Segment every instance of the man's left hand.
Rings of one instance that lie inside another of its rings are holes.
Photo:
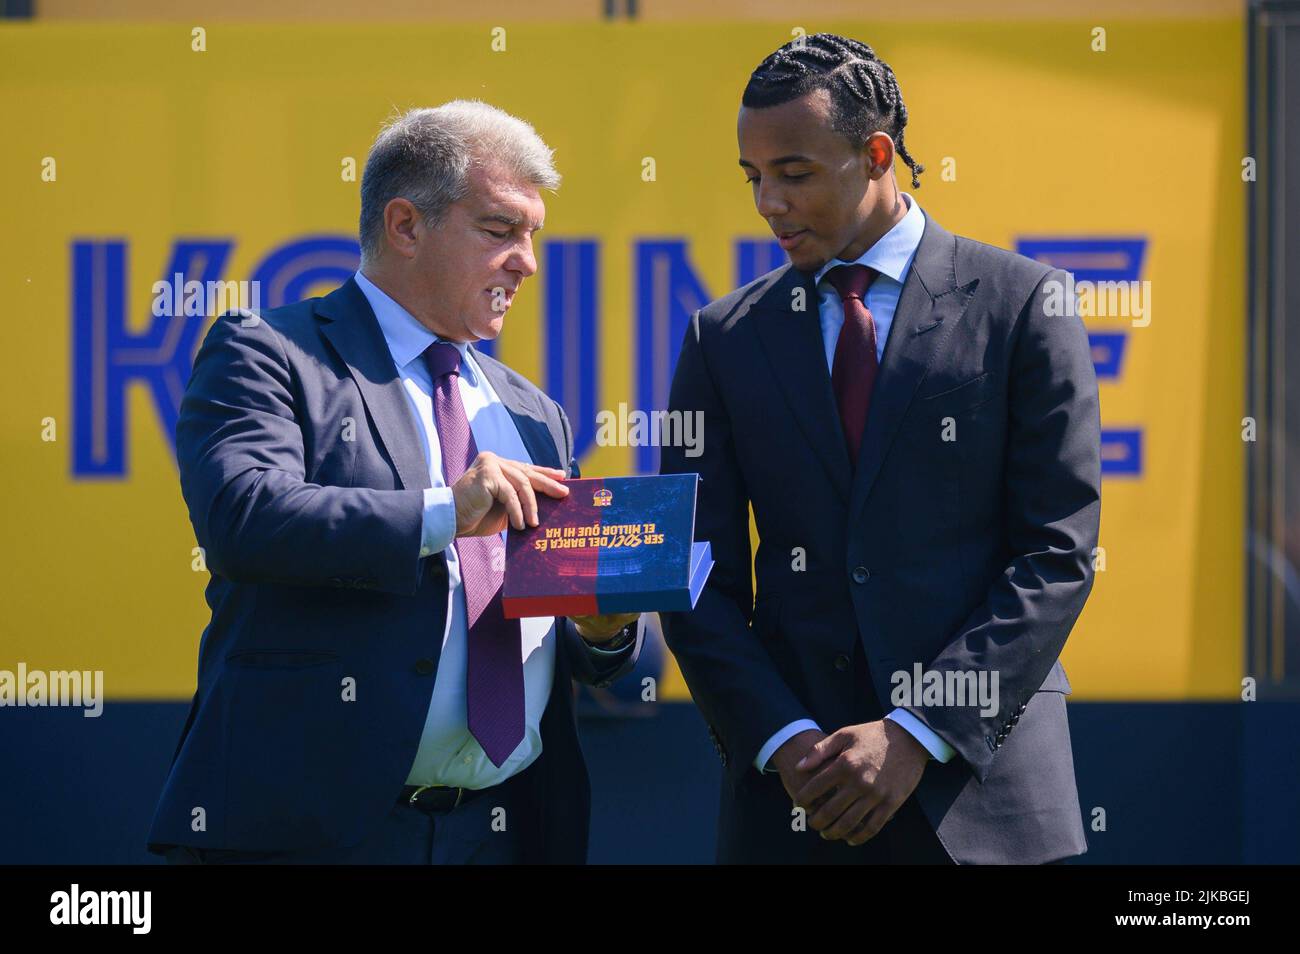
[[[798,792],[795,801],[808,812],[808,822],[827,840],[844,840],[851,845],[858,846],[875,837],[917,787],[930,754],[912,735],[892,720],[883,720],[841,728],[816,744],[796,767],[801,772],[811,776]],[[822,796],[828,796],[814,810],[814,806]]]
[[[608,642],[621,630],[638,619],[640,614],[613,614],[570,617],[580,636],[588,642],[596,644]]]

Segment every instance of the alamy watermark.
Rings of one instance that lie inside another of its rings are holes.
[[[909,670],[897,670],[891,674],[891,703],[897,707],[911,706],[920,707],[952,707],[979,706],[981,715],[988,717],[999,713],[999,673],[995,670],[925,671],[919,661]]]
[[[25,662],[20,662],[16,671],[0,670],[0,707],[9,706],[23,707],[70,706],[84,707],[83,717],[98,718],[103,710],[103,671],[28,670]]]
[[[704,411],[658,410],[648,412],[628,409],[626,402],[620,402],[617,411],[601,410],[596,415],[597,432],[596,443],[600,446],[663,446],[684,448],[685,457],[699,457],[703,451]]]
[[[82,890],[80,884],[72,883],[68,891],[57,891],[51,894],[50,923],[54,925],[91,925],[95,926],[110,925],[131,926],[133,934],[149,934],[151,929],[151,890],[98,891]]]
[[[1072,273],[1066,272],[1066,281],[1050,280],[1043,284],[1045,314],[1050,317],[1075,316],[1082,318],[1129,318],[1133,327],[1147,327],[1151,321],[1151,282],[1147,280],[1139,281],[1101,281],[1075,280]]]
[[[261,307],[260,281],[185,281],[183,274],[178,272],[169,280],[161,280],[153,284],[151,309],[154,317],[199,317],[214,316],[225,312],[244,311],[259,312]]]

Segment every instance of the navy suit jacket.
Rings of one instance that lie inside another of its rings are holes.
[[[176,843],[200,848],[281,851],[357,844],[394,804],[412,767],[434,685],[448,605],[448,571],[444,554],[420,558],[424,488],[431,486],[419,434],[379,325],[354,279],[328,295],[254,315],[223,316],[214,323],[197,355],[175,432],[181,487],[211,578],[205,594],[212,616],[200,643],[197,688],[147,840],[155,854]],[[553,690],[540,726],[544,750],[533,766],[535,818],[510,821],[525,836],[529,860],[581,863],[586,857],[591,790],[576,731],[571,680],[602,686],[631,669],[641,648],[642,623],[629,650],[611,659],[595,655],[567,621],[560,619]],[[534,462],[578,475],[569,423],[559,405],[511,369],[476,350],[474,357],[511,415]],[[355,701],[343,701],[344,679],[354,680]]]
[[[888,713],[895,672],[998,672],[997,711],[987,716],[976,706],[904,706],[957,750],[951,762],[929,762],[914,796],[952,858],[959,862],[1038,863],[1085,851],[1064,697],[1071,690],[1058,657],[1091,589],[1100,511],[1099,403],[1087,334],[1078,316],[1051,314],[1044,284],[1066,274],[1001,249],[952,235],[929,218],[902,291],[877,379],[858,459],[851,463],[831,388],[812,277],[786,265],[698,311],[690,322],[671,387],[670,410],[704,412],[703,454],[692,459],[678,446],[662,450],[662,471],[701,473],[696,538],[710,541],[716,564],[693,612],[662,615],[665,635],[725,763],[718,852],[723,860],[801,860],[817,834],[791,832],[789,806],[776,775],[760,775],[752,765],[763,743],[788,723],[810,716],[828,733],[857,721],[863,694],[850,659],[860,643],[876,697]],[[761,542],[751,569],[750,506]]]

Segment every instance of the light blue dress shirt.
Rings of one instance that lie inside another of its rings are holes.
[[[447,559],[449,580],[447,619],[432,697],[416,757],[405,784],[456,786],[475,789],[496,785],[530,765],[542,752],[540,721],[552,689],[557,642],[554,618],[521,618],[525,696],[525,733],[522,742],[499,768],[494,765],[468,730],[466,690],[467,654],[467,609],[455,546],[456,517],[452,490],[444,481],[440,446],[432,407],[432,380],[421,354],[435,341],[445,340],[418,322],[403,307],[358,271],[354,277],[377,318],[419,428],[432,486],[425,490],[421,558],[443,551]],[[531,458],[508,411],[478,367],[465,343],[451,342],[462,355],[458,386],[477,448],[509,459],[531,462]]]
[[[903,218],[854,262],[835,259],[822,266],[815,275],[819,304],[819,315],[828,368],[833,368],[834,352],[844,320],[843,308],[838,293],[824,276],[835,266],[847,264],[863,264],[880,273],[868,289],[865,303],[872,316],[876,331],[877,359],[883,360],[884,351],[905,278],[919,246],[925,225],[924,214],[908,193],[902,193],[909,208]],[[898,724],[916,738],[937,762],[947,762],[956,754],[954,749],[908,710],[896,708],[884,716]],[[760,750],[753,764],[763,772],[773,753],[785,742],[798,733],[809,729],[822,731],[815,721],[804,719],[789,724],[774,734]]]

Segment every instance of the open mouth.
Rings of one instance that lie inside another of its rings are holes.
[[[803,238],[807,234],[807,230],[776,232],[780,246],[785,250],[789,250],[798,244]]]

